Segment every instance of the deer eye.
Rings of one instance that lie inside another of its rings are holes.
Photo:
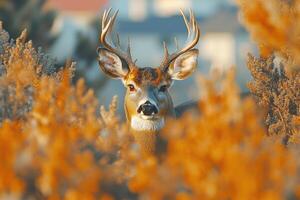
[[[134,92],[135,90],[135,88],[133,84],[129,84],[128,87],[130,92]]]
[[[168,88],[167,85],[164,85],[159,88],[159,92],[166,92],[167,88]]]

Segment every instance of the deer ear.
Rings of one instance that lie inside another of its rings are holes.
[[[105,74],[113,78],[117,78],[121,79],[125,77],[128,73],[129,72],[129,68],[127,64],[123,63],[119,56],[112,52],[106,49],[102,48],[98,48],[98,62],[100,67]]]
[[[177,58],[172,62],[168,68],[168,72],[173,80],[183,80],[190,76],[195,70],[197,66],[198,55],[199,53],[198,49],[193,49],[184,53]]]

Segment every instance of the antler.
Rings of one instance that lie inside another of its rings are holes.
[[[106,49],[116,54],[121,58],[126,61],[129,67],[132,66],[134,66],[134,63],[132,59],[130,45],[130,41],[128,37],[128,44],[127,51],[123,51],[121,48],[119,34],[117,34],[117,39],[116,44],[109,44],[109,43],[106,39],[108,34],[112,32],[113,26],[118,14],[118,10],[114,13],[112,17],[109,17],[112,9],[110,8],[107,12],[105,9],[102,19],[102,29],[100,37],[100,42],[103,46]]]
[[[188,33],[188,37],[186,43],[186,44],[182,49],[177,51],[170,55],[169,54],[167,46],[165,42],[163,43],[164,45],[164,58],[161,64],[161,66],[163,69],[167,69],[171,62],[184,53],[191,49],[198,43],[200,36],[200,29],[193,12],[190,9],[190,17],[189,22],[187,19],[182,10],[180,8],[180,11],[184,20]],[[178,46],[176,38],[175,37],[175,42],[178,49]]]

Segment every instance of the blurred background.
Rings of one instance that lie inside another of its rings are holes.
[[[114,95],[118,95],[121,103],[125,89],[120,81],[107,79],[98,67],[96,49],[98,45],[98,36],[100,32],[100,20],[104,9],[112,7],[114,10],[119,9],[119,14],[115,28],[121,37],[121,41],[126,42],[129,36],[131,40],[133,57],[138,59],[138,65],[142,67],[156,66],[160,63],[163,53],[162,42],[165,40],[171,51],[175,50],[174,37],[178,38],[179,44],[183,44],[186,38],[186,29],[179,11],[179,7],[188,13],[190,7],[195,13],[201,29],[201,36],[198,46],[200,54],[197,72],[207,75],[217,69],[223,73],[235,65],[237,73],[237,79],[242,91],[246,91],[246,84],[250,77],[246,64],[247,52],[257,53],[255,45],[251,43],[248,34],[239,22],[238,11],[233,0],[26,0],[0,0],[0,19],[3,23],[4,28],[9,32],[12,38],[16,38],[25,27],[28,31],[28,36],[33,42],[35,47],[40,47],[56,60],[57,66],[62,66],[69,58],[77,62],[77,69],[75,79],[84,77],[88,85],[95,90],[101,104],[108,105]],[[175,82],[171,90],[175,105],[179,104],[189,99],[198,99],[199,94],[194,76],[187,80]],[[118,106],[121,112],[123,110],[122,106]]]

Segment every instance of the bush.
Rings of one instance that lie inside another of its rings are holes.
[[[122,123],[116,113],[117,97],[114,98],[108,110],[103,107],[98,110],[99,104],[92,90],[86,88],[82,78],[73,86],[71,82],[74,71],[75,63],[68,63],[56,73],[47,73],[52,64],[44,54],[34,49],[31,42],[26,42],[25,32],[14,42],[10,41],[8,34],[0,26],[0,64],[1,68],[0,85],[0,108],[1,116],[0,139],[0,199],[254,199],[296,199],[299,195],[298,149],[281,145],[281,140],[271,135],[279,133],[290,143],[295,143],[294,138],[299,135],[299,80],[296,68],[284,63],[281,71],[273,69],[273,57],[263,57],[258,59],[250,56],[248,65],[254,77],[254,81],[250,84],[250,88],[257,97],[260,103],[266,107],[268,131],[261,121],[264,114],[252,98],[240,99],[239,90],[234,81],[234,72],[230,71],[225,78],[208,80],[199,76],[199,85],[203,94],[198,106],[202,114],[197,116],[187,113],[180,119],[169,119],[161,134],[166,143],[166,150],[157,156],[142,154],[126,125]],[[279,51],[271,42],[267,44],[275,52]]]
[[[256,0],[251,2],[251,4],[244,0],[238,0],[240,7],[243,22],[253,38],[258,44],[260,51],[260,58],[249,55],[247,65],[254,79],[249,85],[249,89],[254,95],[266,111],[265,120],[270,135],[280,135],[283,139],[283,144],[295,143],[299,143],[300,127],[300,55],[300,43],[299,39],[300,31],[300,1],[271,0],[271,1]]]

